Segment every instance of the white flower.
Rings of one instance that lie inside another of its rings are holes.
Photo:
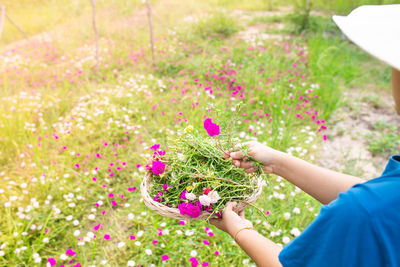
[[[196,199],[196,195],[192,193],[186,193],[185,195],[186,199],[190,200],[191,201],[195,200]]]
[[[135,266],[136,262],[135,264],[135,261],[131,260],[129,262],[128,260],[127,266]]]
[[[45,237],[44,239],[43,237],[43,243],[49,243],[49,238]]]
[[[78,220],[74,220],[73,223],[74,227],[75,226],[79,225],[79,221]]]
[[[73,216],[71,215],[67,216],[66,219],[67,221],[71,221],[73,218]]]
[[[183,233],[181,230],[176,230],[176,232],[179,236],[180,235]]]
[[[0,257],[4,256],[5,254],[5,252],[4,251],[0,251]]]
[[[220,201],[220,197],[217,191],[211,191],[208,195],[211,200],[211,203],[214,204],[218,202],[219,199]]]
[[[140,241],[136,241],[135,244],[136,246],[140,246],[141,244],[141,242]]]
[[[152,250],[148,249],[146,249],[145,252],[147,255],[151,255],[152,254]]]
[[[192,250],[190,253],[191,258],[192,257],[196,257],[197,255],[197,251],[196,250]]]
[[[292,212],[295,214],[300,214],[300,209],[297,207],[295,207]]]
[[[144,233],[145,232],[141,230],[137,233],[137,237],[141,237]]]
[[[286,236],[285,235],[282,239],[282,242],[286,244],[290,242],[290,238]]]
[[[65,254],[61,254],[60,257],[61,260],[66,260],[67,259],[67,255]]]
[[[289,212],[285,212],[287,213],[284,213],[284,220],[289,220],[291,216]]]
[[[121,248],[125,246],[125,242],[119,242],[117,246],[119,248]]]
[[[199,198],[199,200],[202,206],[209,206],[211,203],[211,198],[209,196],[205,195],[201,195]]]
[[[74,236],[79,236],[80,235],[80,231],[79,230],[75,230],[74,232]]]
[[[300,235],[301,233],[299,229],[297,228],[293,228],[290,233],[296,237]]]
[[[88,214],[88,219],[90,220],[94,220],[95,219],[95,215],[94,214],[90,214],[89,216]]]
[[[186,236],[190,236],[194,234],[195,230],[193,229],[191,230],[186,230],[185,233]]]

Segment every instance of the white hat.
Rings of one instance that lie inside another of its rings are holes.
[[[347,38],[373,56],[393,67],[400,70],[400,4],[396,5],[378,5],[362,6],[355,9],[347,16],[332,16],[333,20],[346,36]]]

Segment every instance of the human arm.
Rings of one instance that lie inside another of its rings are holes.
[[[392,84],[392,93],[395,103],[395,107],[398,114],[400,115],[400,71],[394,68],[392,68],[392,74],[391,78]]]
[[[222,216],[222,219],[211,219],[210,223],[214,225],[221,230],[226,232],[234,238],[236,242],[253,260],[260,267],[268,266],[269,267],[281,266],[278,256],[282,248],[270,240],[261,235],[255,229],[244,229],[247,227],[252,227],[252,223],[244,218],[244,211],[239,212],[238,214],[232,210],[236,207],[236,202],[228,202]]]
[[[247,144],[249,151],[249,155],[255,159],[263,163],[264,168],[266,172],[275,174],[281,176],[307,193],[322,203],[326,204],[337,198],[338,194],[347,190],[356,184],[366,182],[362,179],[354,176],[348,175],[333,171],[314,165],[303,160],[279,151],[273,149],[257,142],[250,142]],[[242,152],[233,152],[229,154],[235,165],[244,169],[248,172],[254,172],[255,168],[251,162],[244,160]]]

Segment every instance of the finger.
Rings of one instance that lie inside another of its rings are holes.
[[[246,171],[244,172],[248,173],[252,173],[256,172],[256,169],[253,167],[249,168],[244,170]]]
[[[228,153],[224,153],[223,156],[223,158],[229,158],[230,156],[230,154]]]
[[[228,202],[226,205],[224,212],[224,213],[229,212],[230,212],[236,207],[237,203],[235,202]]]
[[[240,167],[241,163],[239,160],[233,160],[232,162],[236,167]]]
[[[249,162],[241,161],[240,164],[240,168],[246,169],[253,168],[254,168],[254,166],[253,162]]]
[[[243,159],[243,153],[239,151],[237,152],[232,152],[230,153],[230,157],[234,160],[239,160]]]

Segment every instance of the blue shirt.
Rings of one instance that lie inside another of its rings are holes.
[[[354,186],[344,193],[340,193],[337,199],[322,207],[318,216],[303,233],[286,246],[279,255],[279,260],[284,267],[294,266],[299,267],[313,266],[317,267],[364,266],[372,267],[387,266],[400,266],[400,155],[390,157],[382,176]]]

